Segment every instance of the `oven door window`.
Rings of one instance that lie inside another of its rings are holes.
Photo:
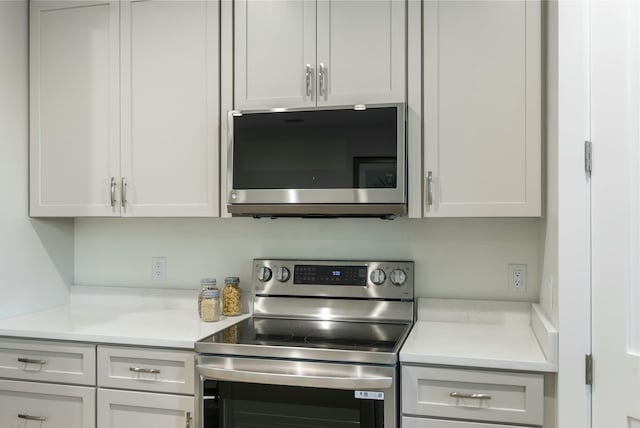
[[[217,398],[205,403],[205,421],[204,428],[354,428],[382,428],[384,421],[383,400],[367,400],[355,398],[355,391],[243,383],[206,381],[207,396]]]

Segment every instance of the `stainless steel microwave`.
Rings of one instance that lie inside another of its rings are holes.
[[[392,218],[406,213],[406,104],[382,104],[378,105],[362,105],[316,109],[277,109],[257,111],[231,111],[228,115],[228,136],[227,207],[231,214],[241,216],[268,217],[290,216],[313,217],[371,217]]]

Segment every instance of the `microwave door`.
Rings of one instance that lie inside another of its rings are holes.
[[[230,181],[232,185],[229,196],[230,204],[295,205],[324,204],[403,204],[405,199],[404,190],[404,119],[398,122],[398,112],[404,110],[396,106],[389,106],[357,111],[352,108],[322,110],[250,113],[232,117],[232,130],[230,164]]]

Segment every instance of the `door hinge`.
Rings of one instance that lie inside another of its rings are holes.
[[[593,383],[593,358],[592,354],[586,354],[585,357],[585,380],[587,385],[592,385]]]
[[[592,168],[592,143],[589,141],[585,141],[584,155],[585,167],[585,171],[587,175],[587,176],[591,176]]]

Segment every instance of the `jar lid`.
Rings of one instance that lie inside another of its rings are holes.
[[[211,285],[215,286],[216,284],[217,283],[215,278],[202,278],[200,283],[202,284],[200,285]]]
[[[239,277],[226,277],[225,280],[225,284],[232,283],[238,283],[240,282]]]
[[[208,289],[204,291],[203,292],[203,298],[215,298],[219,297],[219,290],[217,289]]]

